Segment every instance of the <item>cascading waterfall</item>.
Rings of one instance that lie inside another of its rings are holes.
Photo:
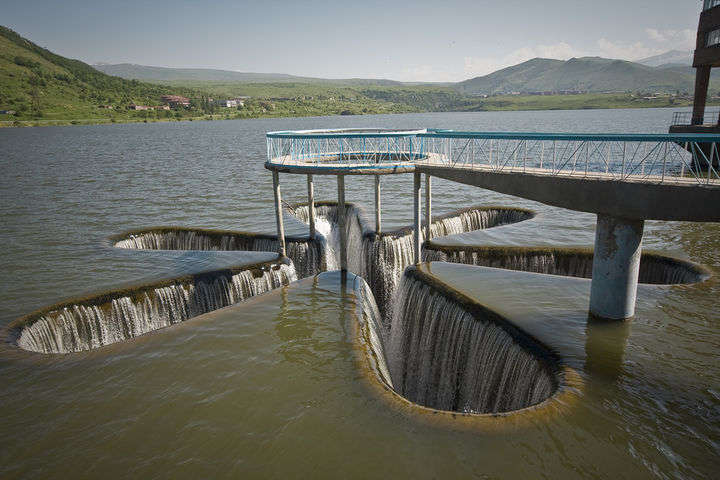
[[[382,322],[382,318],[373,294],[369,286],[362,277],[355,276],[355,292],[358,303],[358,316],[362,319],[360,327],[361,333],[367,346],[366,354],[373,372],[380,377],[381,381],[393,389],[393,385],[387,364],[384,341],[385,333]]]
[[[132,338],[238,302],[290,283],[297,279],[294,266],[267,264],[259,268],[255,265],[240,271],[223,270],[167,282],[155,287],[149,286],[128,292],[112,292],[80,302],[57,307],[23,320],[17,343],[23,349],[45,353],[66,353],[88,350]]]
[[[414,262],[413,229],[408,227],[378,235],[368,227],[363,211],[354,205],[346,204],[346,223],[349,258],[348,270],[365,278],[369,283],[381,312],[387,315],[399,278],[406,267]],[[531,218],[535,215],[529,210],[510,208],[492,208],[474,207],[457,211],[435,218],[431,226],[431,236],[438,237],[461,233],[513,223]],[[328,270],[332,266],[339,269],[339,240],[337,203],[317,203],[316,208],[316,230],[326,238],[326,251]],[[293,207],[291,211],[301,221],[309,224],[309,209],[307,205],[301,204]]]
[[[117,248],[149,250],[188,250],[211,251],[256,251],[277,252],[279,248],[279,242],[276,236],[247,233],[212,230],[177,228],[159,228],[125,233],[116,237],[113,245]],[[302,278],[314,275],[323,270],[326,255],[324,246],[319,242],[308,239],[296,239],[289,236],[286,240],[286,254],[294,263],[298,276]]]
[[[528,338],[516,338],[500,325],[501,319],[491,312],[476,306],[473,312],[465,305],[442,290],[431,285],[412,267],[406,271],[397,292],[392,319],[385,342],[388,365],[395,391],[414,402],[433,409],[472,413],[496,413],[513,411],[537,404],[547,399],[557,390],[559,383],[548,354],[543,354],[541,347]]]
[[[587,278],[592,277],[593,249],[581,248],[564,248],[542,247],[447,246],[429,242],[424,246],[424,260],[457,263],[539,273]],[[666,285],[695,283],[703,281],[711,275],[704,268],[691,262],[664,256],[649,252],[642,252],[638,282],[646,284]]]
[[[350,271],[365,278],[368,268],[367,257],[363,238],[371,233],[366,226],[367,224],[364,217],[364,211],[352,204],[346,204],[346,236],[348,243],[347,249],[350,253],[348,257],[348,267]],[[323,243],[325,258],[325,262],[328,271],[340,269],[340,232],[338,226],[338,208],[336,203],[316,203],[316,218],[315,222],[316,230],[324,239]],[[291,213],[304,223],[309,223],[309,209],[306,204],[293,206]]]

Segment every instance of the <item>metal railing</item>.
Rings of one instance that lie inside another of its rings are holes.
[[[274,132],[266,133],[267,142],[268,162],[278,164],[325,164],[358,165],[356,166],[393,163],[412,163],[423,159],[423,142],[416,136],[427,130],[351,129],[335,129],[333,130],[317,130]]]
[[[720,184],[720,134],[581,134],[557,133],[477,132],[429,129],[425,130],[341,129],[280,132],[267,133],[268,163],[317,167],[336,166],[361,169],[380,164],[384,166],[391,165],[439,164],[462,168],[474,168],[507,173],[521,172],[540,175],[581,177],[611,180],[662,183]]]
[[[518,172],[542,175],[596,178],[607,180],[709,184],[719,182],[718,165],[720,135],[696,134],[615,134],[596,134],[521,133],[501,132],[465,132],[442,130],[434,130],[418,136],[424,139],[427,160],[457,167],[485,169],[495,172]]]
[[[688,125],[715,125],[719,123],[720,119],[720,111],[705,112],[704,117],[695,122],[693,120],[692,112],[686,111],[681,112],[675,112],[674,111],[671,126]]]

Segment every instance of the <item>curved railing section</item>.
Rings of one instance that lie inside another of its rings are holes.
[[[295,169],[311,167],[316,170],[330,169],[339,170],[376,170],[396,167],[402,169],[396,173],[403,173],[411,170],[415,162],[427,160],[427,156],[423,150],[424,142],[418,135],[427,131],[423,129],[413,130],[402,130],[372,128],[368,129],[340,129],[270,132],[266,134],[268,156],[266,165],[270,167],[284,167],[288,169]]]

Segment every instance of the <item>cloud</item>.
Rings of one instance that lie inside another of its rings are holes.
[[[548,58],[566,60],[573,57],[582,56],[584,53],[576,49],[567,43],[562,42],[550,45],[542,45],[522,47],[502,57],[496,58],[488,57],[484,58],[476,57],[464,57],[464,70],[466,75],[476,76],[489,74],[497,70],[524,62],[533,58]]]
[[[642,42],[629,43],[613,42],[602,37],[597,43],[597,49],[595,55],[607,58],[629,60],[637,60],[662,53],[668,50],[668,48],[656,47],[648,47]]]
[[[464,74],[470,76],[477,76],[486,75],[500,69],[515,65],[537,57],[565,60],[575,57],[590,56],[598,56],[607,58],[629,60],[637,60],[656,55],[672,50],[690,50],[694,48],[696,33],[690,29],[674,30],[670,29],[664,30],[653,28],[645,28],[646,39],[634,42],[626,42],[614,41],[604,38],[597,40],[592,48],[586,50],[577,48],[565,42],[549,45],[526,46],[515,50],[506,55],[499,57],[464,57]]]
[[[460,80],[455,72],[451,72],[429,65],[409,65],[404,67],[398,76],[392,78],[396,78],[401,81],[428,82],[452,82]]]
[[[683,50],[688,50],[694,48],[696,40],[696,32],[690,29],[672,30],[673,29],[661,30],[650,28],[646,28],[645,31],[648,37],[654,42],[664,44],[672,44],[672,49]]]

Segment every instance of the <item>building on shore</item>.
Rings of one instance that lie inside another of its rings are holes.
[[[163,95],[161,98],[162,102],[169,106],[173,108],[182,107],[190,107],[190,99],[182,96],[176,95]]]
[[[238,101],[235,99],[230,99],[226,100],[217,100],[213,103],[221,107],[230,108],[238,107]]]

